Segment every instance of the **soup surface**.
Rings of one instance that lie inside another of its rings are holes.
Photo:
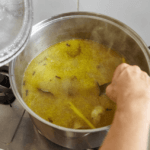
[[[106,95],[99,96],[99,85],[106,83],[111,81],[114,71],[119,64],[126,60],[114,51],[102,45],[89,40],[74,39],[66,41],[53,45],[44,51],[31,61],[26,70],[24,76],[23,84],[22,89],[22,95],[24,100],[29,107],[37,114],[46,120],[57,125],[69,128],[80,129],[85,129],[96,128],[108,125],[110,125],[113,119],[114,114],[116,107],[115,103],[110,100]]]

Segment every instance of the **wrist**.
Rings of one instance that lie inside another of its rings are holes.
[[[149,120],[150,120],[149,117],[150,119],[150,100],[145,98],[135,98],[137,99],[133,98],[135,99],[129,98],[131,99],[125,99],[121,101],[118,101],[122,103],[117,103],[117,107],[116,112],[119,113],[125,114],[128,115],[133,115],[139,117],[145,118]]]

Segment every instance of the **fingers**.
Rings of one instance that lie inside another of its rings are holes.
[[[112,81],[116,78],[118,78],[118,77],[123,70],[130,66],[131,65],[125,64],[127,63],[123,63],[119,65],[116,69],[113,76]]]
[[[145,82],[149,88],[150,84],[150,78],[148,74],[146,72],[142,71],[141,72],[140,78],[144,81],[145,81]]]
[[[112,92],[112,88],[111,84],[109,84],[106,89],[106,95],[111,99],[110,97]]]
[[[116,101],[115,87],[116,87],[118,82],[117,81],[119,80],[117,80],[121,73],[126,70],[127,72],[131,72],[132,71],[137,74],[138,73],[142,72],[141,71],[141,69],[137,66],[132,66],[125,63],[120,64],[118,67],[117,67],[115,71],[112,79],[112,83],[106,88],[106,93],[109,98],[114,101]],[[145,77],[146,76],[145,72],[143,76]]]
[[[143,71],[141,73],[141,78],[147,80],[149,77],[147,73]]]
[[[125,69],[131,65],[125,64],[127,63],[123,63],[119,65],[116,69],[114,73],[113,80],[112,78],[112,83],[111,84],[107,86],[106,90],[106,94],[109,98],[115,102],[116,102],[115,92],[114,89],[115,83],[115,79],[117,79],[121,72]]]
[[[142,95],[148,95],[144,97],[150,97],[150,90],[147,89],[150,89],[150,78],[147,73],[141,70],[140,67],[139,67],[135,65],[129,65],[124,63],[120,65],[116,68],[111,84],[107,86],[106,91],[107,96],[112,100],[118,104],[116,105],[121,105],[121,103],[126,101],[129,103],[131,102],[129,101],[132,96],[132,100],[133,98],[134,97],[138,97]],[[142,94],[141,94],[142,92],[146,94]],[[145,93],[149,93],[147,94]]]
[[[109,84],[106,89],[106,94],[112,101],[116,102],[115,91],[114,93],[113,85],[111,84]]]
[[[139,69],[141,68],[135,65],[134,66],[130,66],[130,70],[132,71],[136,74],[142,73],[141,69]]]

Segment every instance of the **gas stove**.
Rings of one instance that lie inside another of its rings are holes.
[[[15,97],[10,87],[10,84],[8,74],[8,66],[2,66],[4,67],[0,67],[0,104],[9,105],[11,106],[9,107],[12,107],[11,103],[14,102],[15,98]]]

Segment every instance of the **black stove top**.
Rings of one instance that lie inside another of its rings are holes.
[[[9,105],[12,107],[11,104],[13,101],[14,103],[15,97],[10,86],[10,84],[8,74],[8,66],[4,66],[0,67],[0,104]]]

